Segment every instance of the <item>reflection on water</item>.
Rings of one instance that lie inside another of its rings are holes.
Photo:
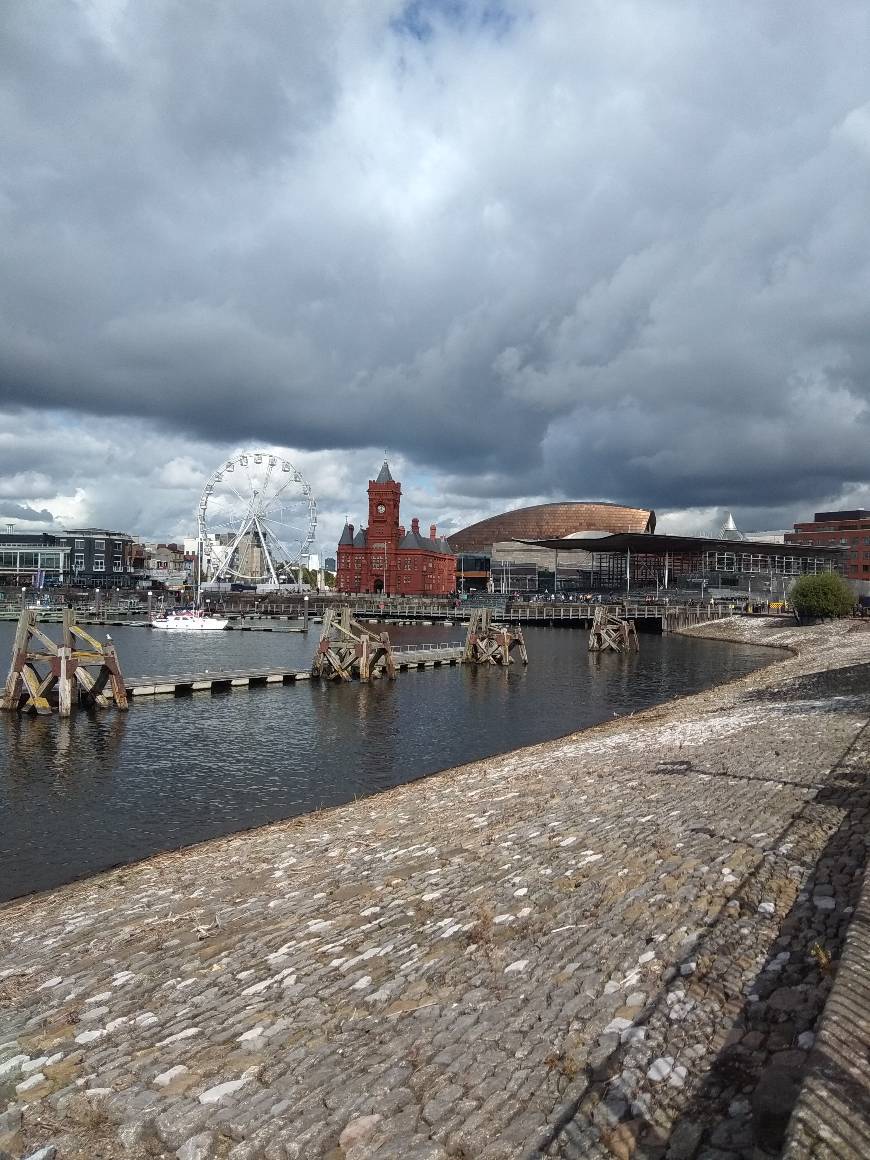
[[[770,651],[676,637],[642,636],[638,655],[588,654],[585,632],[568,629],[527,629],[530,667],[445,668],[400,674],[398,681],[326,685],[312,683],[173,698],[135,700],[129,713],[79,711],[70,720],[0,713],[0,898],[8,898],[175,847],[362,796],[452,766],[562,734],[736,676],[770,660]],[[144,630],[112,628],[126,673],[143,675],[279,665],[308,669],[315,634],[233,633],[171,638]],[[461,628],[390,628],[395,641],[458,639]],[[0,624],[0,660],[11,652],[12,626]]]

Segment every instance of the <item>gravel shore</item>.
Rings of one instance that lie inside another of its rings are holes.
[[[737,1160],[782,1155],[789,1118],[814,1053],[818,1024],[862,890],[870,815],[870,632],[858,621],[799,628],[788,622],[734,618],[692,633],[778,647],[773,664],[738,681],[574,735],[468,765],[352,804],[170,854],[0,908],[0,1109],[0,1154],[60,1159],[176,1157],[180,1160],[368,1160],[509,1160],[547,1156]],[[850,1156],[850,1150],[825,1151],[810,1127],[789,1155]]]

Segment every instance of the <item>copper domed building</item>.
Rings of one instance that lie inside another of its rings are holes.
[[[553,553],[524,542],[528,541],[611,535],[615,533],[653,533],[656,525],[655,513],[651,509],[632,507],[601,501],[569,501],[537,505],[506,512],[478,522],[448,537],[448,543],[457,555],[457,571],[462,588],[481,589],[485,587],[505,592],[513,590],[534,591],[541,587],[555,587],[555,571],[560,567]],[[576,563],[567,569],[573,578],[577,577]]]
[[[593,502],[556,502],[518,509],[482,520],[448,537],[449,543],[455,552],[489,555],[494,544],[514,540],[522,541],[555,538],[566,538],[581,534],[600,532],[610,534],[622,532],[651,533],[655,530],[656,518],[653,510],[597,501]]]

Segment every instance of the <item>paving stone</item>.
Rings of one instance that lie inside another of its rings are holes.
[[[704,1133],[704,1124],[689,1119],[678,1122],[670,1136],[667,1156],[668,1154],[669,1160],[692,1160]]]

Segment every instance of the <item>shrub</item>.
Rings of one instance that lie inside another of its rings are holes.
[[[850,614],[854,606],[856,598],[848,584],[838,573],[825,573],[813,575],[805,575],[796,580],[790,591],[790,599],[796,612],[803,617],[814,617],[827,618],[840,617]]]

